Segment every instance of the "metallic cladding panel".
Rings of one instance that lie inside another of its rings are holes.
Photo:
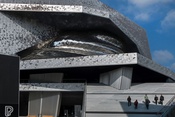
[[[139,49],[140,54],[141,54],[150,59],[151,59],[150,48],[149,50],[149,45],[147,37],[145,30],[127,18],[125,17],[121,14],[114,10],[112,11],[110,11],[110,18],[113,23],[130,39],[136,44],[138,49]]]
[[[16,3],[31,4],[53,4],[68,5],[81,5],[88,4],[86,5],[93,6],[99,4],[96,0],[0,0],[1,3]]]
[[[21,0],[17,1],[11,0],[4,1],[6,0],[1,0],[1,3],[15,3],[20,4],[18,3],[33,4],[40,4],[41,6],[44,4],[61,5],[66,8],[66,4],[67,5],[75,6],[78,5],[83,7],[83,11],[80,12],[85,13],[92,15],[98,16],[100,17],[102,16],[107,18],[111,20],[121,32],[125,34],[126,36],[127,37],[135,43],[138,49],[140,54],[144,55],[146,57],[151,59],[151,55],[150,53],[149,46],[146,34],[144,30],[139,26],[128,19],[116,11],[110,8],[99,1],[97,0],[73,0],[75,1],[69,0],[61,0],[57,1],[49,0],[51,1],[41,0],[43,1],[39,0]],[[43,11],[46,12],[48,11]],[[68,12],[67,10],[66,12]]]
[[[175,82],[175,73],[169,69],[156,63],[153,61],[143,56],[144,55],[137,54],[138,59],[137,57],[138,66],[139,65],[149,69],[161,74],[162,74],[168,77],[173,79]]]
[[[38,22],[34,20],[22,16],[12,12],[0,12],[0,52],[1,53],[8,55],[12,55],[16,53],[32,46],[42,41],[42,39],[50,38],[54,36],[52,35],[56,36],[52,33],[53,28],[43,24],[41,24]]]
[[[70,83],[20,83],[19,90],[22,91],[50,91],[61,92],[65,91],[64,92],[68,91],[66,92],[75,92],[73,91],[77,92],[80,91],[84,91],[84,84],[82,83],[72,83],[74,84]]]
[[[22,70],[37,69],[41,69],[63,68],[80,67],[98,66],[102,66],[119,65],[126,65],[137,64],[137,54],[135,53],[127,53],[123,54],[119,54],[101,55],[90,56],[72,57],[59,58],[47,59],[41,59],[29,60],[25,60],[20,62],[20,69]]]
[[[154,62],[152,60],[145,57],[144,56],[137,53],[126,53],[124,54],[117,54],[93,56],[88,56],[74,57],[62,58],[44,59],[26,60],[20,62],[20,69],[22,70],[37,69],[62,68],[80,67],[99,66],[105,66],[122,65],[137,65],[137,64],[144,67],[154,71],[171,78],[175,80],[175,73],[170,70],[169,69]]]

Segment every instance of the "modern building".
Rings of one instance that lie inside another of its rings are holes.
[[[113,117],[117,115],[121,117],[128,116],[134,113],[141,117],[141,114],[155,115],[157,113],[162,113],[163,106],[158,106],[158,110],[146,111],[127,110],[127,107],[120,108],[119,111],[116,111],[122,104],[119,98],[124,98],[131,94],[137,95],[141,98],[144,92],[151,95],[163,93],[168,93],[166,103],[174,98],[175,91],[167,91],[169,85],[163,84],[169,82],[172,88],[175,87],[174,80],[175,82],[175,73],[164,67],[152,61],[147,38],[145,30],[116,11],[97,0],[0,0],[0,54],[19,56],[20,60],[20,116],[37,117]],[[148,91],[150,87],[158,88],[162,87],[162,93],[154,90]],[[142,84],[149,83],[143,87],[147,89],[137,89],[136,84]],[[150,83],[156,83],[151,85]]]

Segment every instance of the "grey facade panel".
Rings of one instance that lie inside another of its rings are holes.
[[[138,54],[137,57],[139,58],[137,60],[139,61],[137,61],[139,65],[143,66],[156,72],[164,75],[170,77],[168,78],[173,78],[171,79],[175,80],[175,73],[169,69],[156,63],[153,61],[143,56]]]
[[[59,0],[55,1],[51,0],[47,1],[47,0],[27,0],[29,1],[23,0],[18,1],[16,0],[10,0],[8,1],[3,1],[0,3],[8,3],[25,4],[29,4],[27,5],[34,4],[40,4],[42,8],[42,6],[43,4],[61,5],[66,8],[66,5],[76,6],[77,5],[82,6],[84,10],[79,12],[86,13],[90,14],[88,15],[93,15],[101,17],[105,17],[111,20],[114,24],[127,38],[125,41],[128,39],[134,42],[136,45],[138,49],[140,54],[144,55],[146,57],[151,59],[151,55],[150,53],[149,46],[146,34],[144,30],[145,29],[143,29],[128,19],[116,11],[108,7],[99,1],[97,0],[73,0],[75,1],[69,0]],[[26,48],[30,46],[27,43]],[[90,10],[86,10],[87,8],[92,9]],[[18,48],[17,49],[17,51],[20,51]],[[28,27],[24,27],[25,29]],[[94,21],[93,19],[92,23]],[[75,24],[77,23],[75,22],[74,22]],[[42,32],[42,31],[43,30],[39,31]],[[31,33],[33,33],[32,30]],[[34,39],[35,41],[37,40],[35,39]],[[35,42],[34,42],[35,44],[37,43]],[[36,10],[35,8],[34,11]],[[43,11],[46,12],[48,11]],[[50,10],[49,12],[51,12]],[[66,12],[68,12],[67,10]],[[79,25],[81,25],[80,23]],[[39,39],[40,41],[40,38]]]
[[[0,12],[0,49],[0,53],[8,55],[12,55],[17,53],[18,52],[28,48],[37,44],[40,42],[42,42],[43,39],[48,39],[54,36],[53,31],[54,30],[53,28],[36,21],[37,20],[28,19],[28,17],[24,17],[19,14],[12,12]],[[55,34],[55,31],[54,32]]]
[[[20,68],[21,70],[40,69],[44,69],[51,68],[49,69],[56,68],[65,68],[80,67],[98,66],[102,66],[125,65],[139,65],[149,69],[166,76],[174,80],[175,80],[175,73],[170,70],[169,69],[158,64],[147,58],[142,55],[135,53],[126,53],[124,54],[113,54],[109,55],[91,56],[74,57],[64,58],[45,59],[26,60],[20,62]]]
[[[43,59],[25,60],[20,62],[20,69],[22,70],[39,69],[44,69],[51,68],[49,69],[56,68],[64,68],[81,67],[99,66],[114,65],[126,65],[137,64],[137,54],[135,53],[127,53],[125,54],[115,54],[95,56],[90,56],[72,57],[59,58],[47,59]]]
[[[97,1],[93,0],[0,0],[1,3],[18,3],[19,4],[20,3],[27,4],[31,3],[29,4],[53,4],[68,5],[81,5],[85,4],[86,5],[93,6],[99,4]]]
[[[147,37],[145,30],[136,24],[125,17],[117,12],[113,12],[115,11],[111,12],[110,17],[110,18],[121,31],[126,35],[136,44],[139,50],[140,54],[144,55],[146,57],[151,59],[151,55],[149,47],[149,45]]]

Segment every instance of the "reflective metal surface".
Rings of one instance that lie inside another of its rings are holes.
[[[145,30],[125,17],[115,10],[110,8],[98,0],[34,0],[0,0],[0,16],[1,20],[0,27],[0,46],[0,53],[10,55],[19,55],[23,59],[49,58],[56,57],[74,56],[85,55],[95,55],[112,54],[126,52],[136,52],[147,57],[151,59],[151,55],[150,53],[149,46]],[[67,34],[70,38],[63,38],[61,33],[66,31],[72,31],[76,32],[76,36],[72,34]],[[92,33],[95,29],[95,33],[87,35],[80,31],[88,32],[90,31]],[[95,37],[88,37],[90,35],[95,35]],[[81,35],[85,35],[89,38],[86,38]],[[108,32],[104,35],[103,32]],[[42,46],[39,49],[38,46]],[[97,32],[101,32],[100,34]]]
[[[24,59],[45,58],[64,57],[76,56],[85,55],[101,55],[110,54],[123,53],[124,51],[124,46],[121,39],[118,37],[109,33],[102,32],[96,31],[76,31],[78,32],[73,31],[69,31],[67,32],[61,33],[58,37],[45,41],[27,50],[25,50],[19,53],[20,56],[25,56],[21,58]],[[24,54],[24,53],[28,55],[26,57]]]

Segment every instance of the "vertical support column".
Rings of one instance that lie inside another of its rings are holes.
[[[55,117],[57,117],[59,114],[60,108],[61,102],[60,104],[61,97],[61,93],[59,92],[30,92],[29,95],[29,107],[30,105],[29,115],[49,115]],[[62,82],[63,76],[63,74],[61,73],[49,73],[45,74],[34,74],[30,75],[30,82],[35,83],[57,83]],[[33,106],[37,103],[37,105],[39,105],[39,107],[37,106]],[[34,108],[36,109],[34,110],[31,110]],[[37,109],[35,108],[36,107],[37,107]],[[37,112],[35,111],[38,110]]]
[[[76,117],[80,117],[81,115],[80,110],[81,112],[81,105],[74,105],[74,116]]]
[[[59,102],[60,99],[61,101],[61,93],[59,92],[43,92],[42,95],[43,93],[42,98],[42,109],[41,114],[44,115],[52,115],[53,117],[57,117],[59,113],[59,112],[57,111],[61,109],[57,107],[60,107],[61,103],[57,103]]]
[[[19,115],[19,57],[10,56],[4,55],[0,55],[0,117],[18,117]]]
[[[39,107],[43,104],[41,104],[41,97],[42,99],[41,95],[42,97],[42,92],[30,92],[29,95],[29,109],[28,107],[29,111],[29,115],[37,115],[38,116],[39,115],[41,110],[40,111],[41,108]]]
[[[56,108],[55,117],[59,116],[60,112],[61,105],[61,101],[62,95],[60,91],[58,95],[57,94],[57,99]]]
[[[100,77],[100,83],[101,83],[112,86],[113,87],[121,90],[128,89],[130,88],[131,84],[132,76],[133,68],[127,67],[123,67],[106,73],[101,74]]]

